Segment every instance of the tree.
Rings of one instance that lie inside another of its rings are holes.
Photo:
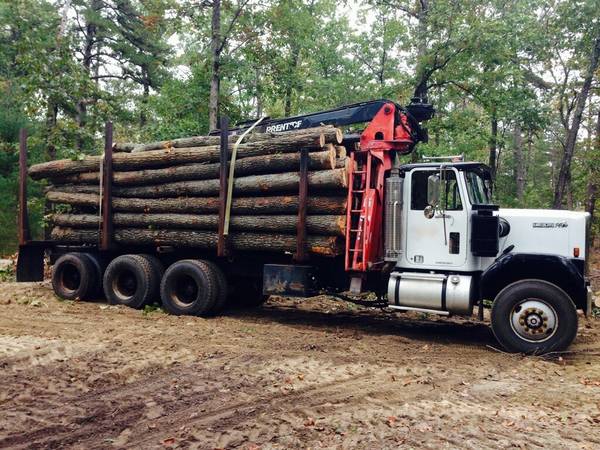
[[[600,29],[598,29],[594,41],[588,65],[585,72],[581,89],[577,94],[572,119],[567,131],[565,140],[564,151],[560,165],[560,169],[557,182],[555,188],[553,206],[555,208],[561,208],[563,203],[563,199],[568,182],[570,178],[571,164],[575,150],[578,134],[584,111],[594,75],[598,67],[600,58]]]

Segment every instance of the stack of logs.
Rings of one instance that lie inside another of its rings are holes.
[[[300,166],[301,148],[309,150],[308,195],[306,207],[306,252],[334,256],[341,254],[346,226],[346,197],[348,161],[340,130],[330,126],[316,128],[280,133],[260,133],[249,135],[237,148],[230,223],[229,247],[234,250],[265,250],[283,252],[295,252],[299,202]],[[218,136],[198,136],[140,145],[115,144],[113,158],[112,204],[114,231],[113,240],[118,244],[210,248],[217,247],[220,200],[220,149]],[[35,180],[47,179],[46,199],[57,206],[51,220],[54,225],[51,235],[53,240],[73,244],[98,243],[100,238],[102,156],[88,156],[81,160],[57,160],[31,166],[28,173]],[[237,138],[230,135],[229,155]]]

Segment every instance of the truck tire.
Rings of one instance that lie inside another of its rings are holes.
[[[80,253],[89,259],[92,264],[94,268],[94,275],[93,282],[86,300],[93,299],[100,299],[103,295],[103,276],[105,265],[103,261],[98,254],[91,253]]]
[[[211,261],[203,261],[211,270],[216,284],[217,290],[216,300],[214,305],[208,313],[212,315],[216,315],[220,313],[225,307],[227,303],[229,292],[227,281],[226,277],[224,273],[217,264]]]
[[[138,309],[148,304],[158,301],[160,279],[156,270],[147,258],[141,255],[121,255],[113,260],[108,266],[105,272],[103,282],[104,292],[109,303],[126,305],[127,306]]]
[[[502,290],[496,297],[492,305],[491,318],[492,331],[500,344],[507,350],[511,352],[520,352],[528,354],[542,354],[566,349],[572,342],[577,334],[578,320],[575,306],[571,299],[562,289],[548,282],[540,280],[523,280],[511,284]]]
[[[72,252],[60,256],[53,266],[52,275],[52,284],[54,292],[59,298],[67,300],[86,300],[91,298],[97,294],[100,276],[98,269],[86,254],[77,252]]]
[[[154,272],[155,276],[158,281],[157,286],[157,292],[156,299],[160,301],[160,283],[165,272],[165,268],[163,264],[158,257],[150,254],[140,254],[139,256],[147,260],[151,266]]]
[[[161,282],[160,290],[163,307],[167,312],[176,315],[190,315],[203,316],[208,314],[212,309],[217,301],[218,289],[216,277],[212,268],[203,261],[188,259],[179,261],[173,264],[166,270]]]

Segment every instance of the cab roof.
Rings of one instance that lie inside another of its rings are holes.
[[[442,165],[447,168],[455,168],[458,170],[472,170],[479,171],[487,173],[491,173],[490,167],[483,163],[477,162],[449,162],[438,161],[434,162],[412,163],[402,165],[398,168],[404,172],[408,172],[414,169],[428,168],[429,169],[440,169]]]

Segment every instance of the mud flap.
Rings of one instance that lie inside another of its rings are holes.
[[[35,245],[27,244],[19,247],[16,275],[17,282],[24,282],[43,281],[44,277],[44,258],[46,247],[41,245]]]

